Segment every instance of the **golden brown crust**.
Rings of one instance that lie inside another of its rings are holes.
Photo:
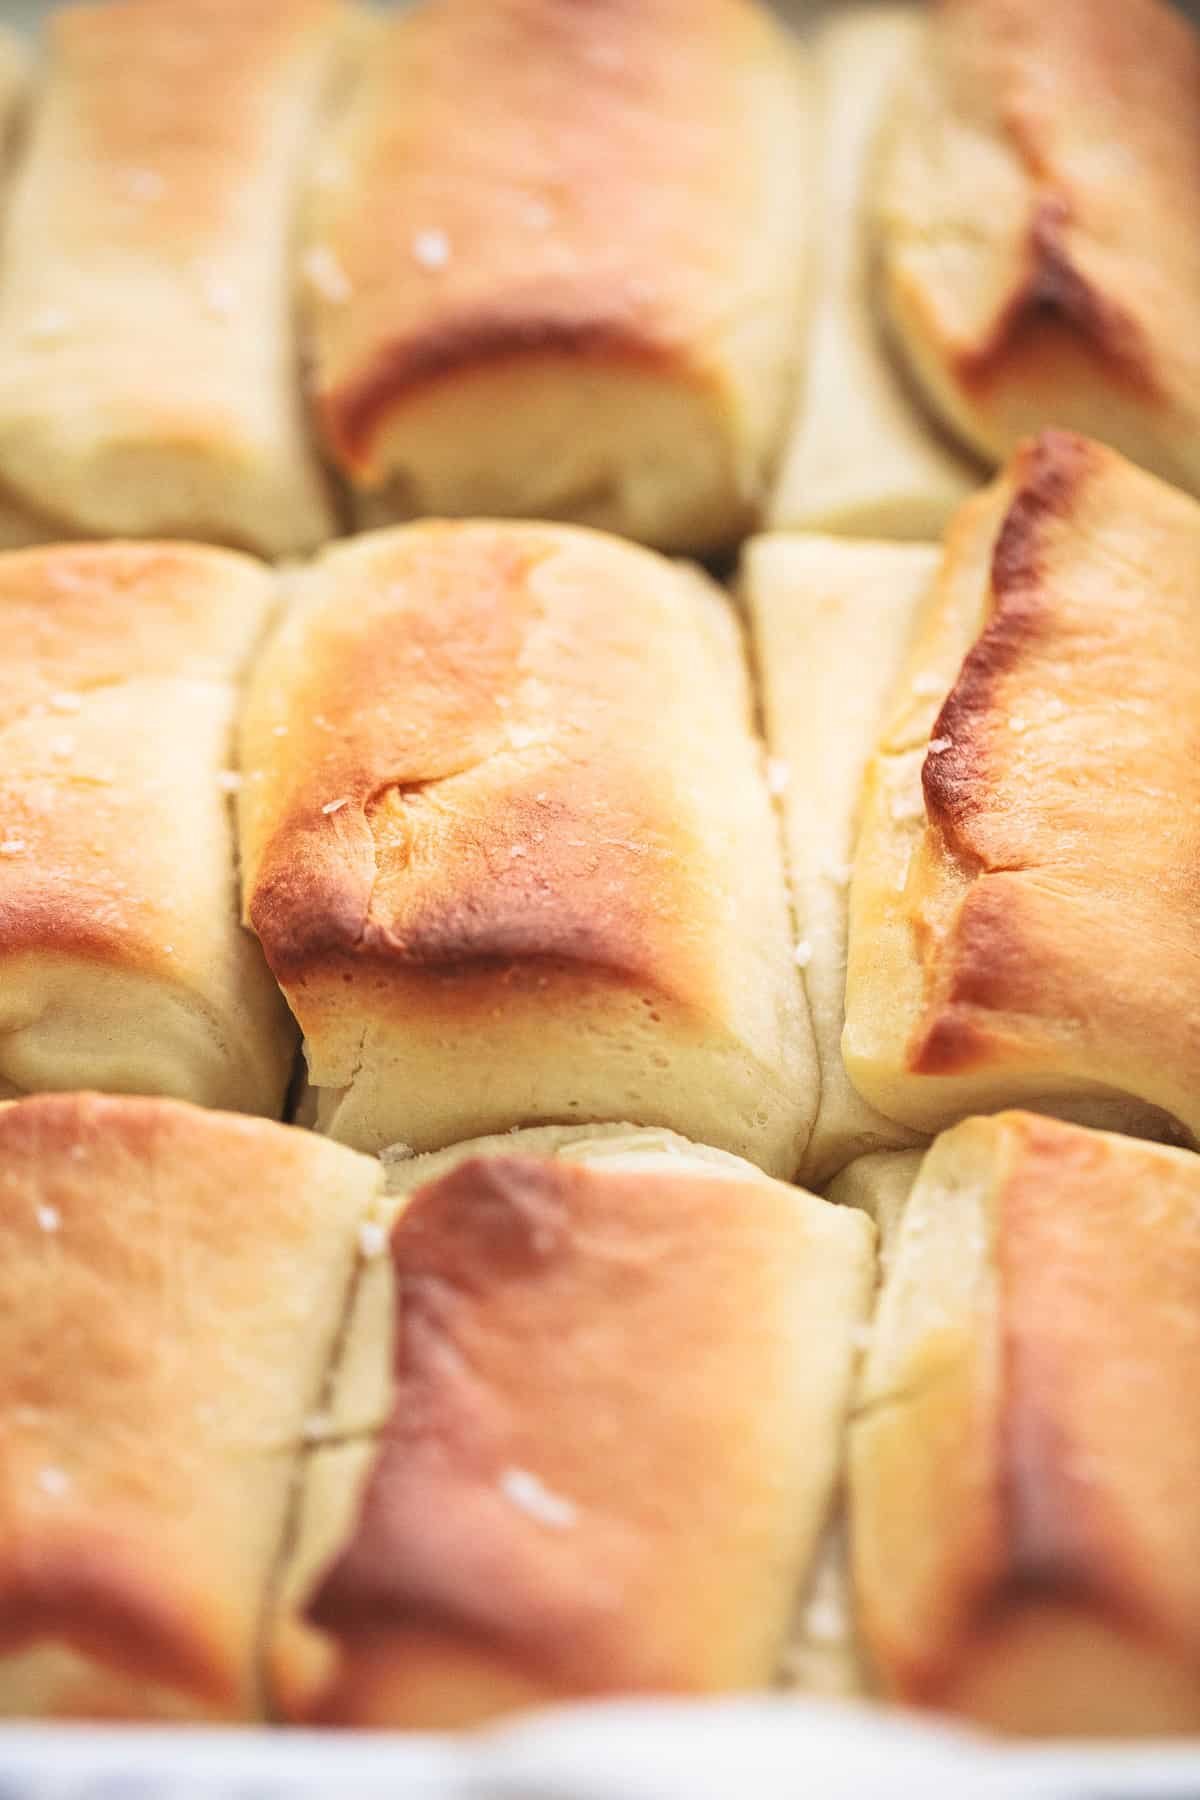
[[[91,1085],[154,1092],[252,1111],[279,1112],[292,1056],[292,1033],[256,947],[237,922],[229,783],[237,689],[272,605],[272,586],[262,568],[234,554],[196,546],[114,543],[51,548],[0,555],[0,621],[10,648],[0,685],[0,952],[5,974],[0,1009],[0,1077],[20,1090]]]
[[[664,1054],[717,1058],[753,1063],[755,1095],[728,1096],[715,1141],[791,1174],[811,1099],[809,1049],[790,944],[778,844],[757,762],[736,625],[718,590],[644,552],[594,534],[540,525],[430,524],[362,538],[322,559],[257,671],[243,726],[242,832],[247,914],[307,1036],[312,1082],[331,1092],[406,1058],[361,1148],[400,1139],[422,1149],[515,1124],[603,1118],[669,1125],[706,1140],[710,1121],[670,1114],[689,1102],[681,1076],[666,1094]],[[454,1099],[429,1058],[488,1045],[488,1070],[439,1125],[429,1111]],[[537,1031],[575,1025],[578,1087]],[[532,1064],[520,1096],[502,1097],[497,1065],[518,1054]],[[615,1035],[609,1077],[583,1071]]]
[[[708,1692],[766,1683],[784,1641],[797,1582],[816,1544],[834,1479],[839,1411],[852,1359],[852,1328],[871,1286],[870,1230],[865,1220],[746,1171],[672,1172],[670,1157],[639,1173],[520,1158],[473,1158],[416,1192],[391,1237],[398,1315],[393,1410],[349,1540],[311,1599],[310,1618],[336,1641],[337,1663],[322,1692],[290,1698],[291,1711],[334,1723],[421,1724],[475,1719],[537,1698],[628,1690]]]
[[[919,378],[944,416],[976,448],[997,459],[1025,432],[1047,423],[1074,426],[1112,443],[1146,466],[1194,490],[1200,483],[1195,444],[1200,411],[1200,361],[1181,324],[1200,302],[1200,255],[1193,234],[1177,226],[1180,198],[1200,185],[1200,38],[1166,0],[1067,0],[1048,8],[1030,0],[940,0],[926,69],[913,87],[884,172],[881,200],[883,291],[892,325]]]
[[[641,781],[627,817],[612,810],[612,772],[547,753],[548,741],[585,743],[599,732],[609,685],[567,678],[579,652],[570,632],[598,628],[590,605],[561,620],[537,679],[547,691],[534,723],[528,696],[529,662],[545,609],[537,584],[537,567],[568,541],[532,528],[432,527],[326,559],[329,610],[315,617],[299,682],[286,696],[286,751],[266,776],[273,789],[271,837],[257,860],[248,916],[284,984],[322,967],[330,955],[424,970],[535,956],[610,965],[619,974],[647,974],[645,847],[669,836],[672,808],[653,780]],[[489,801],[485,833],[470,789],[507,761],[512,772]],[[391,582],[398,600],[363,611],[367,593]],[[593,820],[600,814],[615,854],[599,860]],[[497,883],[494,872],[499,848],[524,850]],[[568,712],[558,729],[547,715],[552,693]],[[668,880],[687,880],[674,862],[663,870]],[[683,983],[700,970],[683,967]]]
[[[42,538],[118,534],[201,538],[282,556],[315,546],[335,529],[326,485],[307,442],[291,326],[290,229],[305,137],[313,126],[344,13],[337,0],[278,0],[271,5],[229,0],[112,0],[52,13],[46,74],[11,198],[0,301],[0,478],[6,501]]]
[[[414,512],[507,510],[584,517],[596,494],[561,492],[553,459],[568,452],[550,436],[540,446],[541,469],[510,472],[514,506],[474,496],[471,446],[444,460],[426,401],[508,373],[535,409],[557,382],[576,385],[579,404],[558,414],[568,434],[586,429],[588,385],[609,375],[645,383],[648,406],[661,386],[691,391],[698,426],[713,437],[720,467],[696,472],[716,489],[683,497],[683,516],[657,519],[664,542],[703,528],[702,506],[720,509],[722,529],[754,501],[776,440],[791,363],[800,266],[802,105],[789,44],[766,13],[740,0],[595,0],[567,7],[540,0],[442,0],[380,29],[314,190],[307,235],[308,301],[316,413],[328,452],[356,485],[378,490],[392,477]],[[625,462],[591,478],[620,490],[637,469],[637,435],[628,433]],[[495,429],[481,386],[479,430]]]
[[[1002,483],[964,513],[910,664],[909,680],[939,682],[958,648],[966,653],[939,711],[934,697],[921,719],[905,698],[871,772],[852,907],[845,1050],[852,1079],[888,1116],[935,1128],[966,1112],[1030,1098],[1053,1108],[1104,1102],[1132,1109],[1120,1123],[1154,1135],[1200,1132],[1194,1075],[1200,1054],[1188,978],[1195,955],[1191,794],[1196,756],[1191,724],[1200,702],[1188,643],[1200,643],[1200,514],[1193,503],[1094,443],[1050,432],[1016,454]]]
[[[904,1227],[883,1303],[885,1321],[903,1283],[913,1283],[907,1317],[929,1319],[913,1340],[939,1372],[922,1379],[914,1359],[901,1366],[899,1391],[874,1393],[854,1436],[863,1619],[885,1685],[897,1698],[956,1709],[1008,1729],[1056,1732],[1194,1730],[1200,1717],[1200,1655],[1194,1575],[1200,1438],[1180,1418],[1178,1399],[1200,1379],[1200,1162],[1195,1157],[1024,1114],[1010,1114],[961,1126],[934,1146],[911,1203],[937,1229],[928,1209],[961,1208],[968,1190],[980,1193],[988,1222],[973,1255],[993,1270],[991,1298],[976,1301],[960,1354],[949,1364],[937,1349],[940,1292],[920,1289],[921,1235]],[[921,1517],[922,1507],[954,1480],[950,1508]],[[882,1587],[884,1531],[893,1551]]]
[[[27,1100],[0,1110],[0,1540],[0,1711],[136,1713],[166,1704],[197,1717],[244,1717],[258,1709],[252,1657],[259,1608],[282,1533],[292,1459],[321,1390],[357,1245],[357,1231],[380,1182],[375,1166],[306,1133],[166,1102],[72,1094]],[[28,1693],[29,1658],[58,1645],[76,1658],[47,1662],[34,1695]]]

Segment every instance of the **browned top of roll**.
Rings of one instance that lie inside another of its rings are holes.
[[[721,342],[745,299],[744,220],[760,208],[761,159],[751,151],[755,100],[765,76],[773,88],[789,45],[767,11],[740,0],[593,0],[563,5],[541,0],[437,0],[389,25],[368,53],[365,73],[324,185],[317,188],[309,230],[317,402],[326,438],[337,459],[360,480],[378,474],[379,446],[394,410],[410,397],[467,368],[536,355],[661,368],[701,385],[721,383]]]
[[[1194,489],[1199,485],[1200,357],[1187,324],[1200,304],[1200,237],[1189,227],[1190,199],[1200,188],[1200,37],[1168,0],[939,0],[924,69],[914,77],[882,171],[880,202],[884,295],[897,337],[934,402],[978,450],[1000,458],[1023,432],[1044,425],[1070,425],[1114,444],[1145,465]]]
[[[829,1491],[853,1322],[869,1281],[869,1229],[862,1218],[761,1178],[671,1172],[666,1156],[656,1170],[620,1173],[527,1159],[473,1159],[417,1192],[391,1239],[398,1312],[394,1409],[350,1542],[316,1594],[310,1616],[338,1640],[343,1660],[318,1716],[381,1723],[460,1722],[531,1696],[623,1690],[713,1690],[766,1682],[784,1637],[800,1558],[810,1550]]]
[[[1190,1154],[1015,1112],[968,1122],[938,1140],[923,1169],[896,1240],[854,1436],[853,1470],[860,1603],[869,1641],[888,1689],[906,1699],[962,1709],[991,1723],[1027,1731],[1195,1730],[1200,1720],[1200,1640],[1195,1545],[1200,1535],[1200,1438],[1184,1401],[1200,1380],[1200,1159]]]
[[[356,1245],[356,1227],[378,1184],[376,1165],[308,1133],[165,1101],[71,1094],[40,1096],[0,1109],[0,1710],[6,1710],[7,1657],[47,1643],[68,1647],[86,1659],[73,1679],[42,1697],[45,1711],[87,1715],[113,1684],[134,1717],[148,1688],[176,1692],[178,1709],[219,1718],[255,1711],[254,1630],[269,1568],[280,1542],[292,1457],[321,1386]]]

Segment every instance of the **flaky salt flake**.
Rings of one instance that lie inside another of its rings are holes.
[[[243,785],[244,779],[240,772],[232,770],[220,770],[217,775],[217,786],[223,793],[234,794],[240,791]]]
[[[526,846],[519,844],[510,845],[509,854],[510,858],[514,859],[523,858],[528,854]]]
[[[71,325],[70,317],[64,309],[56,307],[46,307],[32,317],[27,327],[28,336],[40,340],[56,339],[64,335]]]
[[[890,817],[897,823],[912,821],[923,817],[925,811],[923,799],[919,793],[911,792],[903,792],[893,796],[890,805]]]
[[[627,304],[634,307],[640,307],[650,305],[656,300],[658,291],[654,283],[647,278],[635,275],[628,278],[624,284],[623,292]]]
[[[334,304],[343,304],[350,299],[352,291],[351,284],[334,251],[327,245],[318,245],[311,248],[303,258],[303,272],[310,286],[325,299]]]
[[[381,1255],[386,1247],[388,1239],[386,1228],[378,1222],[368,1221],[361,1225],[358,1236],[359,1249],[363,1257],[369,1260],[373,1260]]]
[[[415,1151],[413,1147],[401,1142],[396,1142],[383,1148],[378,1154],[378,1160],[385,1165],[404,1162],[411,1160],[415,1157]]]
[[[16,856],[25,852],[27,848],[26,842],[20,838],[12,837],[6,837],[0,843],[0,855],[9,856]]]
[[[451,247],[446,233],[439,229],[426,229],[417,232],[413,237],[411,247],[414,260],[423,268],[429,271],[437,271],[445,268],[450,259]]]
[[[79,696],[69,692],[64,691],[54,693],[49,696],[48,704],[52,709],[61,713],[77,713],[81,710],[82,702]]]
[[[845,1633],[847,1624],[845,1610],[834,1594],[826,1592],[816,1595],[804,1613],[804,1630],[807,1637],[817,1643],[833,1643],[839,1641]]]
[[[57,1208],[51,1205],[38,1204],[35,1209],[36,1220],[40,1230],[50,1235],[60,1230],[61,1216]]]
[[[323,814],[327,816],[334,815],[349,804],[349,798],[344,796],[324,804],[321,809]]]
[[[288,735],[289,729],[287,725],[283,724],[279,724],[272,728],[272,735],[278,738],[284,737]]]
[[[347,173],[347,166],[344,158],[333,152],[325,152],[316,162],[314,173],[314,181],[318,187],[326,189],[335,188],[344,183]]]
[[[175,947],[171,943],[167,943],[162,946],[163,953],[167,955],[175,955]]]
[[[911,684],[911,689],[914,694],[920,697],[932,697],[942,692],[944,685],[937,675],[928,671],[917,673],[913,678]]]
[[[523,202],[521,208],[521,216],[524,223],[530,228],[536,230],[547,230],[554,222],[554,209],[545,201],[532,196]]]
[[[57,1498],[66,1495],[71,1485],[69,1476],[62,1469],[52,1466],[46,1466],[39,1470],[37,1478],[39,1487],[48,1496]]]
[[[166,181],[159,171],[146,168],[135,168],[125,171],[122,184],[126,192],[130,197],[140,201],[150,201],[160,198],[166,190]]]
[[[539,734],[533,727],[516,723],[509,727],[508,737],[510,746],[515,749],[522,749],[530,746],[537,742]]]
[[[577,1511],[573,1503],[548,1489],[533,1472],[510,1466],[501,1476],[499,1485],[504,1496],[516,1507],[541,1524],[556,1530],[570,1529],[576,1522]]]
[[[767,790],[774,796],[779,796],[787,789],[790,779],[790,769],[783,760],[775,758],[768,758],[765,767]]]
[[[212,276],[205,279],[203,286],[203,298],[208,311],[217,317],[230,317],[236,310],[240,299],[236,285],[226,278],[218,276]]]
[[[1023,733],[1027,726],[1027,721],[1023,716],[1014,714],[1009,716],[1007,723],[1010,731],[1017,734]]]
[[[613,42],[596,42],[586,47],[585,54],[586,60],[594,67],[602,70],[614,72],[624,67],[626,57],[620,46]]]
[[[928,754],[935,756],[943,754],[953,747],[950,737],[939,737],[931,740],[928,746]]]
[[[807,968],[811,963],[813,956],[813,947],[809,941],[801,940],[795,945],[793,954],[795,963],[801,969]]]

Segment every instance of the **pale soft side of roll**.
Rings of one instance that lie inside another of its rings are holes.
[[[1200,1135],[1200,934],[1195,903],[1200,699],[1200,506],[1106,449],[1067,433],[1049,433],[1021,448],[995,486],[967,504],[952,530],[931,605],[924,611],[897,702],[868,771],[851,893],[843,1056],[854,1086],[882,1112],[919,1130],[936,1130],[969,1113],[1018,1104],[1141,1135],[1165,1138]]]
[[[164,1101],[73,1094],[35,1097],[0,1110],[0,1716],[45,1718],[228,1721],[262,1716],[257,1650],[261,1618],[284,1538],[300,1450],[316,1430],[362,1240],[379,1227],[381,1172],[378,1164],[303,1131]]]
[[[817,34],[819,210],[813,241],[807,344],[799,402],[767,518],[772,530],[800,529],[905,539],[936,540],[956,507],[981,478],[978,465],[953,445],[920,402],[914,383],[895,358],[879,313],[870,199],[883,130],[905,71],[925,54],[927,29],[918,7],[869,4],[834,9]]]
[[[1200,349],[1192,323],[1200,307],[1200,234],[1194,228],[1195,196],[1200,190],[1200,34],[1169,0],[941,0],[931,11],[931,37],[894,115],[874,203],[882,301],[895,346],[932,406],[961,440],[993,463],[1005,457],[1025,434],[1046,427],[1069,427],[1111,444],[1144,467],[1194,492],[1200,491]]]
[[[0,275],[0,485],[7,542],[118,535],[192,537],[280,556],[315,547],[336,528],[325,483],[308,444],[292,320],[291,239],[302,165],[346,20],[335,0],[113,0],[51,13],[45,66],[32,105],[27,142],[8,200]]]
[[[851,1535],[859,1630],[884,1698],[958,1713],[996,1730],[1059,1736],[1195,1734],[1200,1727],[1200,1435],[1192,1403],[1200,1378],[1200,1157],[1020,1112],[967,1121],[936,1140],[897,1218],[895,1162],[912,1178],[912,1157],[874,1157],[857,1193],[882,1190],[877,1210],[893,1216],[892,1251],[850,1430]],[[849,1171],[834,1190],[849,1198]]]
[[[816,1057],[792,949],[779,834],[763,776],[737,622],[721,590],[650,552],[582,529],[531,524],[429,523],[366,536],[329,552],[300,580],[291,612],[257,664],[242,724],[241,834],[245,911],[303,1029],[317,1128],[368,1151],[398,1140],[424,1151],[511,1126],[628,1119],[680,1130],[791,1177],[803,1151],[817,1099]]]
[[[665,1134],[620,1125],[604,1130],[522,1132],[392,1167],[400,1211],[387,1248],[362,1281],[335,1391],[360,1415],[363,1378],[378,1387],[379,1344],[393,1344],[393,1412],[377,1442],[349,1441],[313,1451],[269,1645],[269,1685],[276,1711],[293,1722],[432,1727],[466,1724],[525,1705],[596,1693],[716,1693],[767,1686],[779,1670],[798,1593],[809,1577],[830,1513],[857,1340],[874,1285],[873,1229],[863,1216],[768,1179],[749,1165]]]
[[[731,546],[756,520],[780,445],[799,359],[810,165],[810,102],[799,48],[766,8],[744,0],[606,0],[579,6],[551,0],[439,0],[385,23],[364,53],[362,75],[317,165],[305,236],[306,341],[317,430],[326,452],[358,494],[360,523],[425,515],[563,517],[674,550],[707,551]]]
[[[242,680],[273,606],[274,586],[263,567],[235,553],[191,545],[108,543],[0,554],[0,627],[8,647],[0,677],[0,1094],[79,1088],[166,1095],[239,1111],[280,1115],[295,1050],[295,1032],[255,941],[239,924],[232,799],[235,725]]]
[[[821,1067],[818,1113],[801,1167],[800,1178],[818,1186],[850,1159],[877,1148],[913,1142],[909,1132],[872,1109],[853,1088],[842,1062],[841,1041],[845,1012],[847,901],[864,775],[940,560],[935,547],[793,534],[776,534],[752,540],[744,553],[740,586],[748,610],[769,754],[768,775],[782,813],[801,969]]]

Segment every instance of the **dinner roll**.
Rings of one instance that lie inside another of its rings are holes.
[[[235,1110],[279,1114],[294,1055],[294,1033],[257,945],[238,923],[232,806],[234,730],[241,678],[268,616],[273,590],[263,568],[233,553],[190,545],[110,543],[0,554],[0,628],[7,646],[0,676],[0,1095],[83,1087],[171,1096]]]
[[[1200,1446],[1190,1401],[1200,1383],[1200,1159],[1187,1152],[1141,1143],[1022,1113],[971,1119],[940,1138],[926,1157],[899,1221],[850,1434],[852,1541],[859,1624],[885,1697],[958,1712],[990,1727],[1038,1734],[1157,1734],[1200,1730],[1200,1557]]]
[[[799,354],[809,164],[808,105],[796,47],[767,9],[745,0],[433,0],[383,23],[364,54],[361,75],[316,167],[305,232],[305,325],[315,419],[321,444],[357,494],[360,522],[376,524],[425,514],[560,517],[620,532],[664,548],[708,551],[733,543],[754,519],[780,444]]]
[[[243,721],[242,857],[246,913],[303,1029],[317,1127],[363,1150],[401,1141],[421,1151],[520,1124],[620,1120],[671,1127],[790,1176],[799,1162],[816,1102],[815,1060],[792,945],[778,836],[754,735],[738,625],[718,588],[648,552],[585,530],[535,524],[430,523],[369,535],[330,550],[298,583],[293,608],[257,665]]]
[[[377,1442],[316,1450],[309,1459],[298,1533],[272,1641],[273,1700],[284,1718],[324,1723],[432,1727],[463,1724],[533,1701],[615,1692],[706,1693],[761,1686],[772,1680],[830,1507],[857,1330],[873,1289],[872,1228],[864,1217],[766,1179],[755,1169],[672,1138],[622,1127],[605,1133],[520,1133],[403,1167],[404,1197],[387,1253],[358,1293],[358,1337],[387,1341],[395,1312],[392,1415]]]
[[[935,1130],[968,1113],[1021,1103],[1147,1136],[1200,1135],[1200,988],[1200,919],[1195,906],[1197,724],[1200,714],[1200,507],[1096,443],[1052,432],[1017,452],[1001,481],[964,509],[952,531],[931,606],[923,612],[901,693],[868,772],[851,896],[844,1055],[851,1081],[877,1110],[918,1130]]]
[[[47,1718],[234,1720],[262,1715],[256,1661],[259,1622],[283,1539],[298,1454],[320,1405],[360,1238],[372,1225],[380,1181],[379,1166],[311,1134],[164,1101],[73,1094],[35,1097],[0,1110],[0,1715]]]
[[[326,487],[307,443],[292,327],[291,233],[297,180],[343,16],[332,0],[112,0],[51,13],[47,64],[5,225],[0,276],[0,494],[4,542],[116,535],[193,537],[279,555],[314,546],[335,529]]]
[[[1004,457],[1025,433],[1047,426],[1070,427],[1109,443],[1142,465],[1192,491],[1200,490],[1200,344],[1192,323],[1200,310],[1200,235],[1194,224],[1200,180],[1200,35],[1166,0],[938,0],[926,56],[918,61],[894,118],[876,195],[881,300],[895,344],[928,401],[965,443],[993,462]]]

